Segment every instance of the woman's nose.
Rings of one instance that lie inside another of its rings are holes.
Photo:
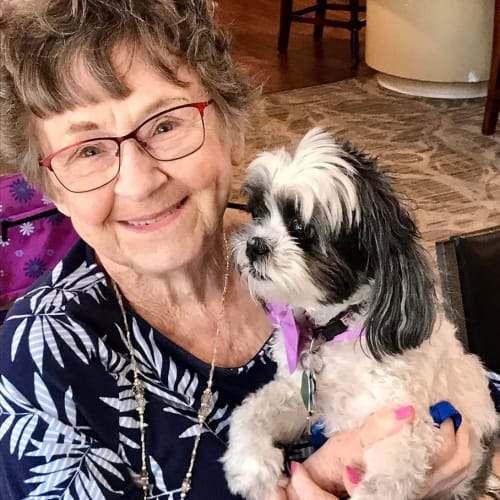
[[[120,169],[115,187],[115,193],[138,200],[146,198],[160,186],[164,183],[168,181],[168,176],[161,168],[162,162],[151,157],[140,145],[136,140],[132,139],[123,142],[120,146]]]

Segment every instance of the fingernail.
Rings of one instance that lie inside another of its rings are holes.
[[[295,473],[298,463],[294,461],[291,461],[290,464],[290,469],[292,476]]]
[[[398,408],[395,412],[395,415],[397,420],[401,420],[405,419],[411,415],[414,410],[413,406],[412,405],[409,405]]]
[[[354,484],[358,484],[361,480],[361,478],[359,474],[356,470],[349,466],[346,466],[346,471],[349,481]]]

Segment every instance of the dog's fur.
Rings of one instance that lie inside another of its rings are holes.
[[[379,442],[365,452],[366,472],[351,499],[356,500],[415,500],[422,489],[432,456],[441,447],[440,437],[429,413],[429,406],[444,399],[451,402],[471,425],[472,463],[468,477],[446,499],[476,499],[482,491],[491,466],[491,443],[498,430],[498,420],[488,391],[486,374],[477,357],[464,353],[453,326],[444,315],[434,293],[433,275],[419,242],[415,223],[396,197],[387,179],[376,168],[376,162],[345,143],[338,142],[324,130],[312,129],[300,142],[293,156],[283,149],[262,153],[251,164],[243,188],[248,197],[253,219],[233,237],[235,263],[253,295],[260,300],[287,303],[316,325],[323,325],[353,304],[364,303],[362,311],[349,317],[350,325],[363,325],[365,334],[358,339],[335,343],[323,343],[316,355],[324,368],[317,374],[317,397],[315,418],[323,419],[327,436],[360,426],[372,412],[384,406],[414,405],[416,413],[415,422],[396,435]],[[277,443],[293,443],[305,432],[306,412],[299,390],[303,366],[289,374],[282,337],[278,334],[274,338],[273,355],[279,367],[275,379],[250,396],[234,411],[229,433],[229,447],[222,460],[231,491],[253,500],[266,500],[279,482],[285,480],[283,454]],[[258,238],[260,249],[256,252],[248,251]]]

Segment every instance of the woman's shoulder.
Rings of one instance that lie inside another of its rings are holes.
[[[86,335],[81,338],[93,342],[85,326],[86,318],[91,322],[100,303],[106,300],[104,296],[106,288],[105,276],[89,255],[89,248],[80,240],[70,251],[67,256],[50,271],[37,280],[22,296],[15,301],[8,313],[0,332],[0,351],[9,352],[13,361],[20,352],[26,348],[35,356],[43,357],[43,354],[48,347],[60,360],[60,340],[66,339],[68,345],[75,346],[74,352],[79,352],[80,349],[89,350],[90,346],[81,346],[82,340],[74,340],[85,331]],[[106,319],[101,313],[101,319],[104,323]]]
[[[67,305],[73,302],[79,302],[83,295],[94,295],[106,285],[104,273],[97,265],[91,254],[90,248],[83,241],[79,240],[62,260],[51,270],[45,273],[15,301],[8,313],[4,327],[8,329],[9,321],[20,316],[43,314],[49,312],[55,314],[66,309]]]

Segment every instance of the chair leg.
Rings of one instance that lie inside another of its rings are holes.
[[[349,4],[350,8],[350,13],[351,35],[350,39],[351,51],[351,58],[353,66],[357,66],[359,63],[359,26],[358,22],[359,8],[359,0],[350,0]]]
[[[482,127],[483,134],[490,135],[494,133],[496,128],[500,107],[500,0],[496,0],[492,53],[491,69],[488,89],[488,93]]]
[[[315,14],[316,19],[320,20],[324,20],[326,15],[326,8],[327,0],[317,0],[316,11],[316,16]],[[314,26],[314,40],[318,40],[322,38],[324,25],[319,23]]]
[[[291,22],[291,15],[293,7],[293,0],[281,0],[280,24],[280,28],[278,42],[278,51],[281,53],[286,53],[287,51],[290,32]]]

